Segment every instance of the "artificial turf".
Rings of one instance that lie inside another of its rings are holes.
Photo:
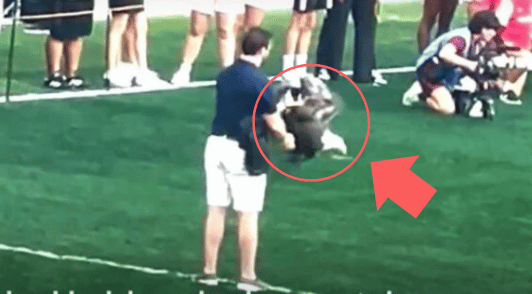
[[[367,101],[371,119],[371,130],[367,146],[357,162],[346,172],[330,180],[314,183],[295,181],[275,172],[271,173],[267,199],[261,225],[258,272],[263,279],[273,284],[318,293],[437,293],[532,293],[532,140],[529,135],[532,130],[530,95],[527,86],[523,106],[511,106],[498,103],[495,121],[473,120],[457,117],[438,117],[420,108],[405,108],[400,105],[400,98],[415,76],[409,73],[387,76],[388,86],[359,85]],[[65,254],[99,258],[127,264],[191,273],[201,271],[201,227],[204,210],[202,156],[214,109],[214,91],[213,87],[63,101],[47,101],[1,104],[0,112],[0,243]],[[129,289],[137,293],[237,293],[230,288],[201,289],[189,282],[171,275],[159,276],[99,265],[57,260],[0,250],[0,293],[50,293],[54,290],[82,293],[126,293]],[[370,167],[370,162],[420,155],[411,169],[438,191],[416,220],[389,199],[377,213]],[[415,58],[415,30],[420,4],[396,5],[386,4],[378,31],[377,52],[379,67],[410,66]],[[177,58],[186,33],[187,19],[181,17],[174,19],[152,19],[150,23],[150,64],[168,79],[177,65]],[[359,94],[348,81],[331,82],[330,87],[344,98],[347,108],[334,122],[334,129],[345,137],[351,157],[359,153],[367,129],[366,112]],[[43,37],[18,34],[13,89],[16,93],[42,92],[42,55]],[[83,73],[94,88],[100,87],[103,62],[103,24],[96,24],[93,36],[87,40],[83,63]],[[289,13],[276,13],[266,17],[265,26],[275,32],[277,48],[264,68],[270,75],[279,72],[284,30],[289,17]],[[318,158],[292,173],[301,178],[319,178],[335,173],[350,162]],[[234,219],[230,219],[220,262],[220,276],[234,278],[237,267],[234,228]],[[215,38],[210,34],[193,75],[197,80],[214,79],[217,69]],[[5,66],[8,36],[2,32],[0,66]],[[344,66],[349,70],[352,44],[348,44]],[[455,24],[463,19],[459,10]]]

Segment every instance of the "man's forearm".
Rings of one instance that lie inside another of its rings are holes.
[[[270,132],[275,139],[282,142],[284,139],[288,134],[284,120],[283,120],[278,112],[275,113],[270,115],[265,115],[264,118]]]

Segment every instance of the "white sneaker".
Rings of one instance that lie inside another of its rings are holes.
[[[372,74],[374,86],[387,85],[388,82],[384,78],[380,72],[373,69],[371,74]]]
[[[405,106],[411,106],[415,103],[417,103],[420,101],[419,96],[422,92],[421,84],[417,81],[413,83],[413,84],[404,94],[402,100],[402,104]]]
[[[141,69],[143,70],[139,70],[135,76],[134,80],[136,85],[144,87],[162,87],[167,86],[170,84],[168,82],[161,79],[159,77],[157,73],[151,70],[147,69]]]
[[[331,78],[326,68],[321,68],[319,71],[318,78],[324,81],[329,81]]]
[[[290,87],[295,88],[301,88],[301,79],[296,70],[291,70],[287,72],[285,72],[282,76],[282,77]]]
[[[473,118],[481,118],[484,116],[483,109],[483,105],[481,101],[477,100],[478,101],[475,101],[471,108],[469,112],[469,116]]]
[[[171,80],[172,85],[181,86],[179,87],[187,85],[190,83],[191,79],[190,71],[179,69],[180,70],[176,71]]]
[[[322,151],[326,151],[337,152],[341,153],[342,155],[346,155],[347,153],[347,147],[343,139],[343,138],[338,135],[333,133],[328,129],[326,129],[321,138],[323,145]]]
[[[133,74],[131,73],[125,72],[117,68],[117,69],[110,71],[106,72],[103,77],[108,87],[127,88],[132,86],[133,82]]]
[[[134,73],[138,70],[138,66],[133,63],[120,61],[117,66],[116,69],[118,71],[124,73],[130,73],[133,77]]]

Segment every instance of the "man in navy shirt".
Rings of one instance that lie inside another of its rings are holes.
[[[259,28],[252,28],[244,37],[242,43],[243,54],[229,67],[223,70],[217,78],[216,95],[216,113],[212,125],[212,131],[206,142],[205,157],[207,212],[204,235],[204,262],[203,275],[196,280],[207,285],[218,285],[218,279],[216,273],[219,249],[223,238],[226,209],[232,203],[238,219],[238,244],[240,252],[240,280],[236,288],[246,291],[267,290],[270,286],[257,278],[255,271],[255,264],[258,241],[258,218],[263,206],[266,184],[266,171],[250,170],[250,154],[256,153],[256,145],[252,137],[251,118],[258,96],[269,81],[265,74],[258,68],[269,54],[271,33]],[[286,131],[286,127],[278,111],[272,90],[268,88],[263,94],[257,108],[257,136],[262,133],[267,136],[266,130],[282,143],[285,150],[293,150],[295,146],[294,136]],[[266,147],[261,144],[262,150]]]

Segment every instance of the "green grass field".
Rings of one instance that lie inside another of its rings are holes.
[[[313,183],[294,181],[276,172],[271,173],[265,210],[261,220],[261,236],[258,271],[263,279],[275,285],[318,293],[416,293],[420,294],[469,293],[532,293],[532,140],[531,95],[527,85],[523,106],[509,106],[497,102],[497,116],[493,122],[456,117],[440,118],[420,108],[408,109],[400,106],[400,98],[415,76],[411,73],[386,76],[389,84],[378,88],[359,84],[367,101],[371,116],[371,133],[364,153],[348,171],[328,181]],[[201,228],[204,209],[204,189],[202,163],[203,147],[214,112],[214,89],[210,87],[99,98],[2,104],[0,108],[0,243],[68,255],[77,255],[175,272],[196,273],[201,270]],[[204,290],[174,275],[154,275],[102,265],[48,259],[39,256],[0,250],[0,293],[25,294],[75,291],[75,293],[148,293],[236,293],[230,286]],[[438,190],[417,220],[389,200],[376,212],[370,162],[419,155],[411,170]],[[379,67],[411,66],[415,57],[415,30],[421,7],[416,4],[383,6],[383,21],[378,28],[377,51]],[[186,32],[187,18],[152,19],[150,23],[150,64],[168,79],[175,69]],[[13,92],[17,93],[42,92],[44,37],[17,35]],[[362,146],[367,126],[365,108],[356,90],[347,80],[330,83],[331,88],[345,98],[347,108],[333,126],[346,140],[353,157]],[[103,71],[103,24],[96,24],[94,33],[86,42],[81,72],[95,88],[103,86],[100,78]],[[279,73],[283,32],[287,25],[289,13],[278,13],[267,16],[264,26],[275,32],[277,48],[264,68],[270,74]],[[196,80],[214,79],[217,71],[215,39],[211,32],[193,74]],[[220,276],[234,279],[237,267],[233,218],[228,225],[220,266]],[[319,158],[306,164],[295,176],[313,178],[329,176],[350,163]],[[6,68],[9,35],[2,30],[0,68]],[[350,69],[353,44],[349,43],[344,68]],[[458,25],[464,19],[460,9],[455,20]],[[387,20],[391,14],[410,21]],[[4,70],[0,76],[2,90],[6,79]]]

